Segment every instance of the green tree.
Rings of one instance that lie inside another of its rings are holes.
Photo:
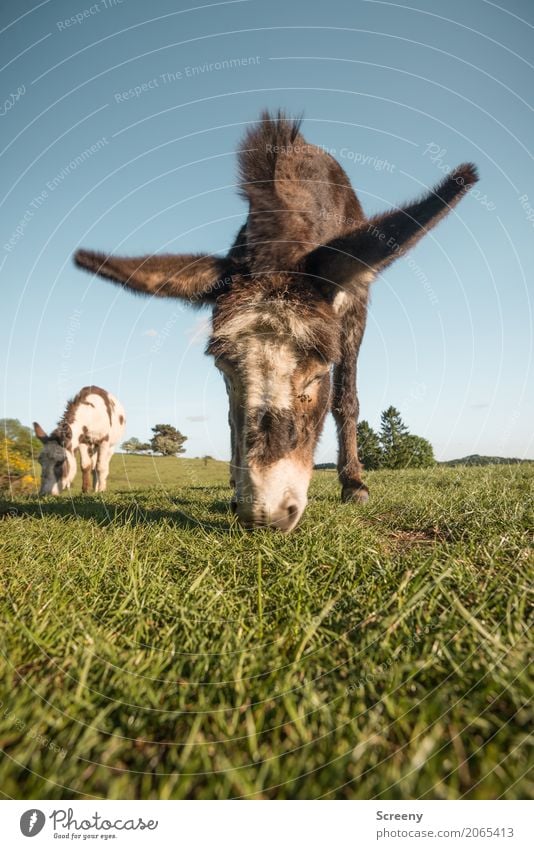
[[[40,441],[35,437],[31,428],[22,425],[18,419],[8,418],[2,418],[0,421],[0,436],[9,440],[16,446],[19,453],[30,458],[39,454],[42,448]]]
[[[403,422],[399,411],[395,407],[391,406],[381,414],[381,420],[380,441],[382,449],[383,459],[383,466],[390,469],[403,468],[407,465],[408,452],[406,450],[405,439],[408,434],[408,430],[406,426]]]
[[[377,469],[381,467],[383,459],[380,441],[378,434],[374,431],[366,420],[364,420],[358,423],[357,430],[358,454],[360,462],[363,464],[364,469],[368,470]]]
[[[156,453],[167,456],[171,456],[184,453],[183,443],[188,439],[175,428],[169,424],[157,424],[152,429],[154,435],[150,441],[151,449]]]
[[[150,443],[142,443],[139,439],[135,437],[131,437],[130,439],[121,444],[121,449],[127,453],[131,453],[136,454],[152,450]]]
[[[391,469],[411,468],[421,468],[433,466],[435,462],[432,445],[425,439],[409,433],[408,429],[402,420],[400,413],[395,407],[391,406],[381,414],[380,442],[383,456],[383,467]]]
[[[415,468],[427,468],[435,465],[435,460],[432,446],[429,441],[419,436],[408,434],[404,436],[403,449],[403,453],[407,456],[405,466]]]

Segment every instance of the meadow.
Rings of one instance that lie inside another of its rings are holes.
[[[286,536],[273,531],[243,532],[229,514],[228,466],[220,462],[116,455],[112,462],[109,491],[103,495],[81,495],[79,477],[72,492],[57,499],[20,496],[0,503],[0,790],[6,798],[369,798],[386,799],[531,798],[534,792],[529,734],[532,727],[532,679],[529,674],[534,468],[530,465],[373,472],[365,476],[373,494],[367,506],[341,505],[334,472],[315,473],[308,508],[299,530]]]

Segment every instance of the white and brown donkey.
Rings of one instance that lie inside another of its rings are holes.
[[[82,267],[140,293],[184,299],[192,304],[213,306],[212,332],[207,351],[223,374],[229,395],[234,506],[240,520],[248,527],[269,525],[286,531],[294,528],[304,511],[313,465],[313,455],[327,410],[331,407],[337,426],[339,444],[338,469],[343,501],[366,501],[369,492],[362,480],[356,440],[357,415],[356,362],[365,326],[370,284],[385,267],[402,255],[447,214],[478,178],[473,164],[461,165],[418,201],[367,219],[343,169],[329,153],[304,141],[297,122],[266,113],[246,135],[239,156],[241,191],[249,206],[248,217],[228,255],[149,255],[133,259],[80,250],[74,260]]]
[[[61,491],[71,486],[77,471],[75,452],[79,452],[83,478],[81,491],[86,492],[91,489],[91,479],[96,492],[105,491],[111,457],[115,447],[122,437],[126,423],[124,407],[112,394],[99,387],[92,385],[83,388],[67,405],[65,412],[54,431],[49,436],[38,423],[34,421],[34,432],[44,446],[38,458],[42,468],[40,494],[58,495]]]

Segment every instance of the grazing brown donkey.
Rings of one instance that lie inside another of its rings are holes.
[[[77,471],[75,451],[79,452],[82,471],[82,491],[87,492],[91,487],[91,477],[95,491],[105,491],[111,457],[115,447],[122,437],[125,426],[125,411],[121,404],[112,394],[97,386],[92,385],[83,388],[67,405],[65,412],[54,430],[49,436],[38,423],[34,421],[34,432],[44,446],[38,458],[42,468],[40,494],[58,495],[63,489],[70,488]]]
[[[338,470],[343,500],[365,501],[368,497],[357,452],[356,429],[358,414],[356,362],[365,326],[370,284],[380,271],[409,249],[450,211],[477,179],[475,166],[464,163],[419,201],[367,219],[345,173],[333,157],[302,139],[297,122],[264,113],[259,123],[247,132],[239,154],[241,194],[249,203],[249,215],[228,255],[149,255],[138,258],[122,258],[79,249],[74,260],[80,266],[135,291],[151,295],[182,298],[192,304],[213,306],[212,331],[207,350],[224,376],[229,396],[232,458],[233,505],[241,521],[249,527],[270,525],[288,531],[295,527],[306,505],[315,447],[330,404],[337,426],[339,445]]]

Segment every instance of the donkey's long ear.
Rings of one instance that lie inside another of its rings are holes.
[[[151,255],[135,258],[118,257],[80,249],[75,253],[74,261],[78,266],[142,294],[164,297],[183,298],[193,304],[201,305],[212,302],[230,285],[231,279],[232,264],[229,260],[205,254],[189,255]]]
[[[351,233],[337,238],[311,252],[306,259],[306,271],[320,280],[345,288],[369,283],[376,274],[411,248],[454,207],[478,179],[476,167],[468,162],[460,166],[423,198],[407,206],[371,218]]]
[[[43,443],[47,442],[48,437],[46,433],[39,423],[35,422],[33,424],[35,434],[38,439]]]

